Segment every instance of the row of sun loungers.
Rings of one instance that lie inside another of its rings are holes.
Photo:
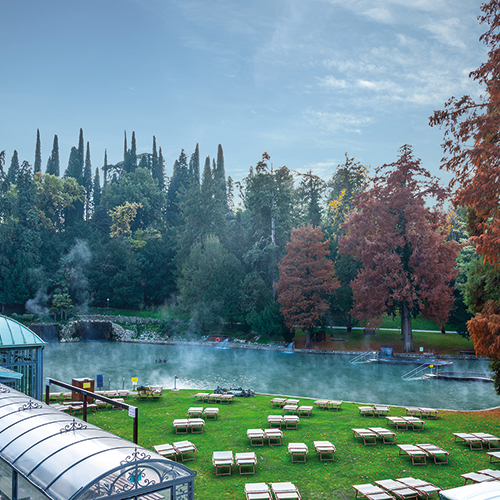
[[[462,474],[461,477],[465,480],[464,485],[470,481],[472,483],[477,483],[493,481],[500,481],[500,470],[485,469],[477,472],[473,472]],[[500,485],[499,488],[500,491]]]
[[[200,418],[203,414],[207,420],[216,420],[220,408],[214,407],[209,407],[205,408],[201,407],[190,407],[187,412],[188,417]]]
[[[399,455],[403,455],[405,454],[411,457],[412,463],[414,465],[426,465],[429,454],[434,460],[434,464],[447,464],[450,453],[437,445],[427,444],[418,444],[414,445],[408,444],[400,444],[402,445],[397,445],[399,449]]]
[[[205,420],[198,418],[190,418],[188,419],[174,419],[173,424],[176,434],[185,434],[189,432],[194,433],[202,433],[205,425]]]
[[[375,406],[368,406],[358,407],[360,414],[364,416],[376,416],[380,418],[387,416],[390,412],[390,408],[387,406],[377,405],[373,405]]]
[[[257,463],[257,458],[254,452],[249,452],[237,453],[233,456],[233,451],[214,451],[212,457],[212,462],[215,469],[215,473],[217,476],[224,475],[231,475],[232,467],[235,462],[239,469],[239,475],[250,474],[255,474],[255,467]]]
[[[284,424],[286,429],[298,429],[298,425],[300,420],[299,416],[295,415],[283,415],[285,416],[277,415],[269,415],[267,420],[270,427],[272,428],[274,427],[281,428]]]
[[[381,427],[371,427],[366,429],[364,428],[352,428],[354,438],[361,438],[364,445],[377,445],[377,438],[381,438],[384,445],[385,444],[395,444],[396,433],[388,429]]]
[[[438,418],[439,411],[437,409],[418,407],[407,407],[405,408],[406,412],[406,415],[415,416],[417,416],[421,418],[436,419]]]
[[[490,450],[500,449],[500,438],[497,437],[491,434],[478,432],[479,433],[453,433],[455,443],[456,442],[462,442],[468,444],[471,450],[483,450],[483,444],[488,446]]]
[[[273,428],[267,429],[247,429],[247,437],[249,438],[251,446],[264,446],[264,440],[268,440],[269,446],[281,445],[282,443],[283,433],[281,429]]]
[[[416,417],[408,416],[402,416],[400,417],[386,417],[387,422],[391,425],[395,425],[396,430],[407,430],[411,427],[412,430],[417,431],[423,431],[425,422],[421,419]]]
[[[319,409],[321,410],[325,410],[338,411],[341,409],[342,401],[338,401],[321,399],[322,400],[317,400],[314,402],[314,406]]]
[[[179,442],[175,442],[171,445],[169,444],[165,444],[154,446],[154,449],[158,454],[176,461],[179,456],[182,462],[190,460],[195,460],[195,453],[198,451],[195,445],[189,441],[181,441]]]
[[[271,490],[276,500],[301,500],[301,496],[296,486],[290,482],[281,482],[279,483],[270,483],[270,487],[265,483],[249,483],[245,484],[245,490],[246,500],[271,500]]]
[[[361,496],[371,500],[386,500],[393,499],[397,497],[403,500],[416,499],[420,496],[424,496],[427,500],[432,493],[438,494],[441,489],[429,482],[408,477],[395,480],[389,479],[385,480],[375,481],[376,485],[368,484],[352,485],[356,492],[355,497]]]
[[[216,403],[229,404],[235,396],[232,394],[228,394],[206,393],[198,393],[194,395],[194,402],[212,402]]]

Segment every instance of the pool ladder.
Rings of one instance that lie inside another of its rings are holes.
[[[377,351],[366,351],[368,352],[363,352],[358,355],[350,360],[348,361],[352,364],[365,363],[371,361],[368,359],[366,359],[370,356],[374,356],[378,359],[380,353]]]
[[[422,373],[431,367],[430,366],[429,364],[422,364],[424,365],[420,365],[409,372],[403,375],[402,375],[401,379],[406,381],[413,380],[423,379],[426,374]],[[431,371],[432,373],[432,368]]]

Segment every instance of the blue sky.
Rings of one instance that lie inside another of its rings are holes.
[[[428,117],[451,96],[478,95],[480,90],[467,76],[486,59],[486,48],[477,40],[486,27],[478,25],[479,0],[202,0],[92,0],[78,1],[0,0],[0,150],[5,149],[7,167],[15,148],[22,160],[34,161],[36,130],[41,129],[43,171],[51,151],[54,134],[58,134],[62,171],[66,168],[71,147],[77,145],[79,129],[83,127],[85,140],[90,142],[92,167],[102,167],[106,147],[110,164],[122,160],[124,130],[136,133],[138,152],[151,151],[153,134],[163,152],[168,176],[182,148],[190,155],[198,142],[202,159],[217,154],[217,144],[223,144],[226,173],[239,181],[267,150],[275,167],[284,165],[301,173],[310,170],[328,180],[338,164],[343,162],[345,153],[372,168],[396,160],[398,147],[410,143],[426,168],[448,181],[449,176],[439,169],[443,132],[428,126]]]

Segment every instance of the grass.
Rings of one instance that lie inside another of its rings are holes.
[[[451,454],[448,466],[429,463],[425,466],[413,466],[407,456],[398,456],[398,448],[394,445],[365,446],[358,440],[353,438],[351,428],[380,426],[387,427],[385,419],[360,416],[357,405],[344,403],[338,412],[314,409],[310,418],[301,418],[298,430],[284,430],[284,440],[281,446],[250,447],[245,431],[250,428],[267,428],[267,415],[283,413],[270,405],[271,396],[259,395],[252,398],[236,398],[228,405],[217,405],[220,409],[217,421],[207,420],[203,434],[176,435],[171,422],[176,418],[186,418],[188,408],[194,405],[194,390],[181,390],[177,392],[165,391],[160,401],[141,401],[130,395],[127,402],[139,408],[139,445],[151,450],[156,445],[189,439],[198,449],[195,461],[187,461],[186,465],[197,472],[195,483],[195,499],[200,500],[219,498],[244,500],[244,483],[249,482],[268,482],[291,481],[298,487],[304,500],[327,499],[354,499],[353,484],[372,483],[377,480],[410,476],[430,481],[444,489],[460,486],[464,483],[459,474],[497,466],[489,464],[486,451],[471,451],[466,445],[454,442],[452,433],[481,431],[498,435],[498,421],[500,410],[472,412],[441,412],[439,419],[426,421],[424,432],[398,430],[396,442],[401,444],[431,443],[441,446]],[[255,475],[239,476],[235,465],[231,476],[216,477],[211,462],[212,452],[227,450],[235,452],[254,451],[259,459]],[[122,411],[108,411],[89,414],[89,422],[130,440],[132,436],[132,420]],[[313,440],[330,440],[336,447],[335,462],[320,462],[313,446]],[[310,448],[306,463],[292,463],[286,447],[288,442],[304,442]],[[391,417],[405,414],[404,408],[391,407]],[[313,401],[302,398],[300,403],[313,405]],[[196,406],[209,406],[197,402]]]

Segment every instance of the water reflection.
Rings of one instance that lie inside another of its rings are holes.
[[[70,383],[72,378],[88,377],[93,378],[98,374],[103,374],[105,387],[122,388],[123,380],[126,388],[132,388],[131,377],[138,377],[140,385],[159,384],[166,388],[173,388],[174,375],[178,375],[177,387],[212,390],[218,385],[224,387],[241,387],[263,393],[291,395],[305,397],[336,399],[366,403],[425,406],[449,409],[482,409],[500,405],[500,397],[496,395],[492,383],[443,380],[429,380],[401,381],[401,376],[411,370],[415,365],[390,365],[375,363],[354,365],[349,363],[350,355],[286,354],[282,352],[239,349],[217,349],[213,347],[172,345],[138,344],[107,342],[82,342],[65,344],[53,343],[46,345],[44,360],[44,376]],[[457,361],[449,367],[450,371],[488,372],[487,361]],[[155,363],[156,359],[167,359],[167,363]]]

